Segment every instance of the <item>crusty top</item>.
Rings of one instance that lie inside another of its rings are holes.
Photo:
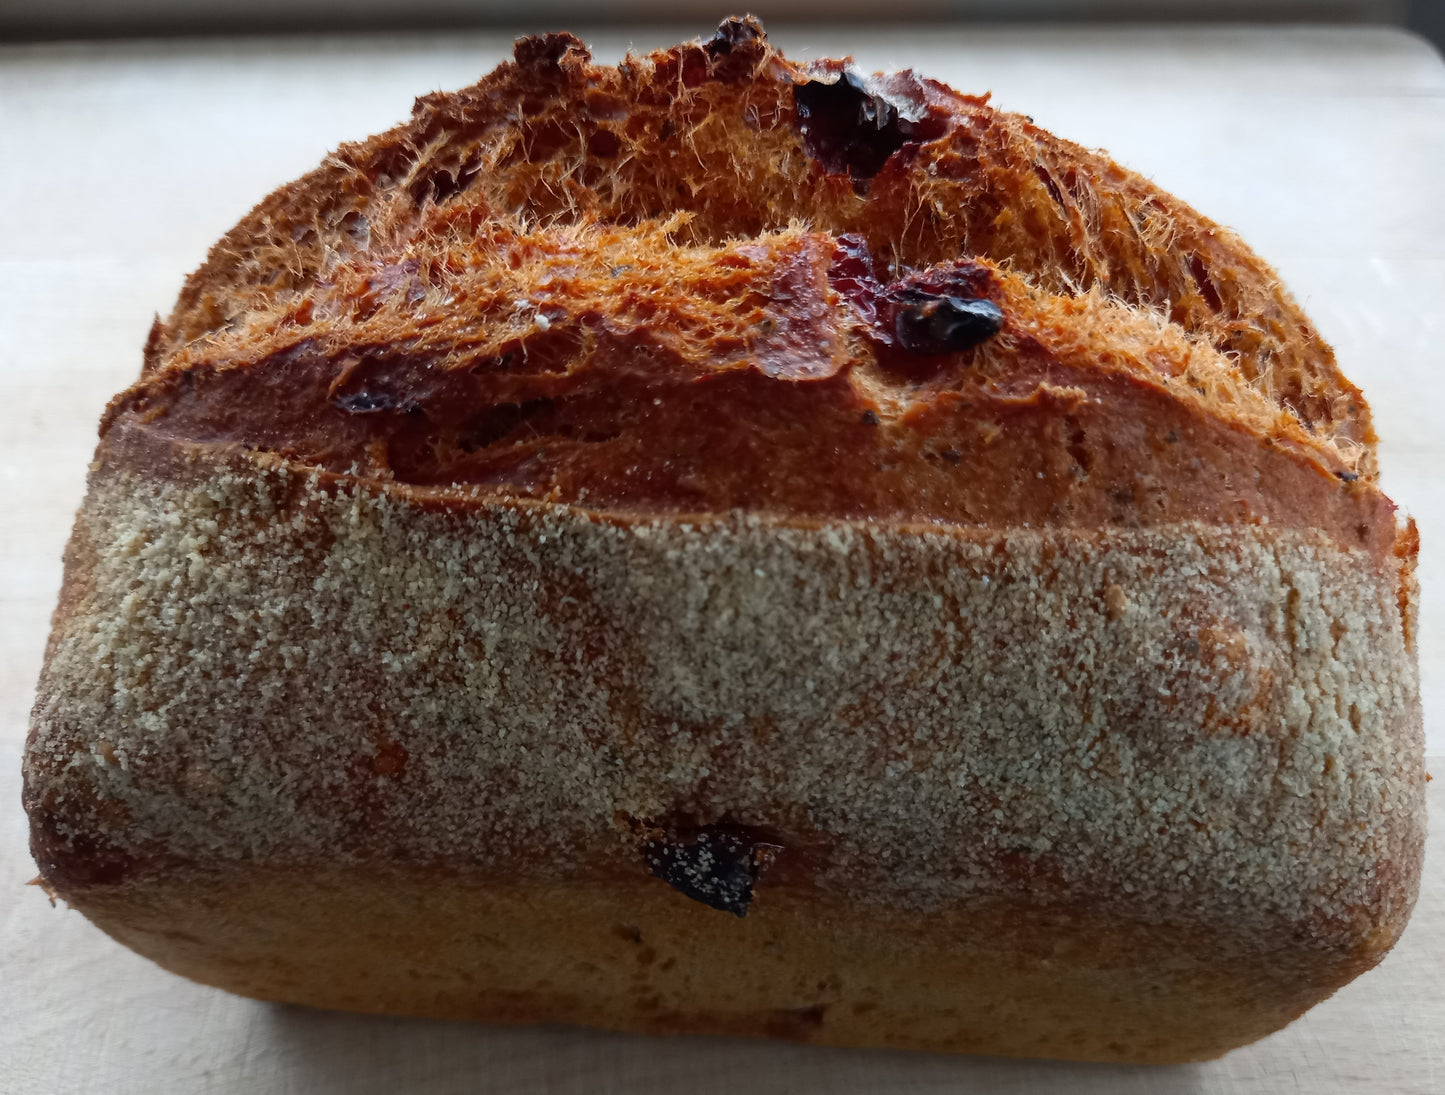
[[[143,379],[111,406],[105,429],[124,418],[175,440],[274,452],[308,466],[437,489],[482,486],[492,493],[646,514],[748,512],[969,525],[1149,526],[1188,519],[1322,528],[1343,544],[1387,551],[1395,540],[1393,509],[1376,488],[1369,410],[1272,272],[1230,233],[1106,158],[912,72],[867,78],[839,60],[796,66],[771,49],[754,19],[728,20],[713,38],[598,68],[572,35],[520,39],[515,59],[467,90],[419,99],[410,123],[332,154],[321,168],[270,196],[217,245],[150,340]]]

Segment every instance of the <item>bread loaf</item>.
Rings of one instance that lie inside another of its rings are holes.
[[[827,1043],[1140,1062],[1204,1059],[1272,1032],[1381,959],[1403,929],[1417,890],[1423,843],[1423,748],[1414,639],[1416,532],[1379,490],[1369,409],[1273,272],[1234,235],[1110,160],[912,72],[867,77],[843,62],[789,63],[750,19],[731,19],[711,38],[603,68],[568,34],[519,39],[514,59],[466,90],[418,99],[412,118],[272,194],[217,245],[148,340],[141,379],[111,402],[71,543],[25,759],[25,803],[45,884],[115,938],[181,975],[263,999],[373,1012],[785,1037]]]

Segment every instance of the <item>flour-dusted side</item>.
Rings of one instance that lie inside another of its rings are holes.
[[[259,456],[186,483],[115,468],[97,472],[73,550],[92,561],[78,600],[62,618],[37,701],[26,791],[76,857],[101,838],[143,875],[147,864],[431,862],[538,879],[646,868],[627,819],[688,818],[768,827],[781,835],[780,879],[792,854],[813,884],[860,900],[929,907],[980,893],[1094,901],[1138,918],[1263,929],[1284,919],[1318,942],[1357,937],[1373,923],[1401,923],[1413,897],[1421,829],[1417,686],[1399,615],[1395,569],[1308,531],[1183,525],[1143,530],[943,530],[840,524],[804,526],[749,515],[703,521],[606,518],[568,507],[475,504],[428,510],[398,493],[332,482]]]

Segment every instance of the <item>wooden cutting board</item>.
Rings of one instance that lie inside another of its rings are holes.
[[[0,758],[0,1091],[22,1095],[230,1092],[365,1093],[420,1092],[873,1092],[1445,1092],[1445,793],[1445,779],[1432,785],[1432,850],[1413,925],[1384,965],[1276,1036],[1210,1064],[1155,1070],[828,1050],[712,1039],[661,1040],[558,1029],[509,1029],[323,1014],[244,1001],[167,976],[23,884],[33,874],[19,802],[19,755],[66,537],[105,400],[135,377],[152,312],[168,311],[183,278],[214,240],[270,189],[315,165],[330,147],[400,121],[416,94],[467,84],[509,53],[511,34],[442,35],[0,47]],[[1115,25],[1091,30],[773,27],[773,40],[798,57],[854,53],[863,68],[913,67],[969,91],[994,90],[998,102],[1069,138],[1101,147],[1240,233],[1281,272],[1376,408],[1387,491],[1419,520],[1423,542],[1421,664],[1430,754],[1445,756],[1445,558],[1445,423],[1438,424],[1428,386],[1445,358],[1445,64],[1422,42],[1385,28],[1146,30]],[[644,27],[586,35],[600,60],[668,44],[709,29]]]

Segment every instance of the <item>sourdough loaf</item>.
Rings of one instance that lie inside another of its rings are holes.
[[[72,540],[24,765],[34,853],[47,885],[116,938],[180,974],[261,998],[356,1010],[1156,1063],[1209,1057],[1273,1031],[1380,959],[1404,927],[1419,881],[1424,770],[1413,630],[1415,533],[1378,488],[1369,409],[1275,275],[1231,233],[1104,157],[913,73],[866,77],[838,60],[796,66],[771,49],[755,20],[731,19],[712,38],[600,68],[569,34],[520,39],[513,60],[467,90],[421,98],[406,125],[335,152],[315,171],[267,198],[214,248],[148,341],[141,379],[111,403]]]

